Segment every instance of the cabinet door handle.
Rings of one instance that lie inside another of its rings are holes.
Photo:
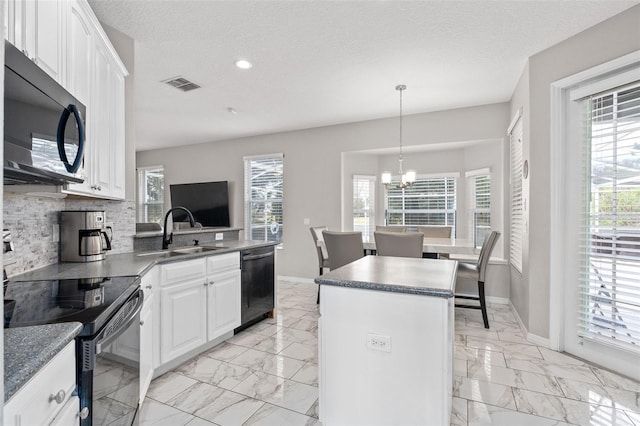
[[[142,320],[140,320],[140,326],[144,326],[144,321]]]
[[[64,401],[66,396],[66,392],[64,390],[60,390],[57,394],[51,394],[49,397],[49,402],[53,402],[54,401],[59,404],[62,404]]]
[[[146,288],[151,290],[152,289],[152,285],[147,285]]]
[[[208,286],[209,284],[206,280],[204,283],[204,286]]]
[[[79,418],[84,420],[85,419],[88,417],[89,413],[89,409],[88,407],[84,407],[79,413]]]

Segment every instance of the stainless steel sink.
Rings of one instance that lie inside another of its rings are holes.
[[[227,247],[201,246],[191,246],[189,247],[185,247],[167,250],[152,251],[148,252],[137,253],[136,256],[141,257],[149,256],[162,257],[169,257],[192,254],[203,253],[223,249]]]
[[[205,252],[214,251],[222,248],[224,247],[202,246],[193,246],[191,247],[187,247],[174,249],[170,250],[170,252],[178,254],[188,254],[201,253]]]

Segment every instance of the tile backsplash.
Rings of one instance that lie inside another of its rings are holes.
[[[16,263],[6,266],[7,274],[10,276],[58,262],[59,242],[53,242],[53,225],[59,223],[59,211],[66,210],[104,210],[107,224],[113,226],[114,236],[112,247],[112,252],[125,252],[133,250],[133,238],[135,231],[136,206],[134,201],[118,201],[72,198],[60,199],[5,192],[3,200],[3,227],[11,231],[14,243]]]

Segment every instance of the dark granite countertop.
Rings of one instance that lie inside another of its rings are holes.
[[[63,262],[47,266],[10,277],[11,281],[27,281],[84,278],[144,275],[149,270],[157,264],[174,262],[260,247],[277,245],[279,243],[251,240],[226,240],[214,244],[209,242],[206,246],[214,246],[218,248],[214,251],[209,251],[200,253],[186,254],[165,258],[160,250],[156,250],[149,252],[132,252],[107,255],[105,260],[93,262],[79,263]],[[170,249],[181,248],[170,246]]]
[[[403,293],[437,297],[450,298],[454,296],[457,267],[457,261],[437,259],[424,259],[378,256],[366,256],[361,259],[318,277],[314,281],[318,284],[381,291]]]
[[[7,401],[61,350],[71,341],[75,338],[82,328],[82,324],[77,322],[55,324],[11,329],[4,329],[4,400]]]

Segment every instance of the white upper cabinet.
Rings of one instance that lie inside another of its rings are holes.
[[[59,83],[64,84],[63,76],[64,54],[63,27],[65,15],[65,2],[61,0],[7,0],[5,8],[5,37]]]
[[[93,33],[91,22],[86,15],[79,2],[75,0],[66,1],[67,7],[66,43],[67,69],[66,86],[70,93],[87,106],[90,102],[91,82],[91,65],[93,61],[93,52],[94,48]]]
[[[79,173],[86,180],[81,184],[69,184],[62,190],[66,193],[108,199],[125,199],[125,146],[124,79],[128,73],[89,6],[86,0],[6,0],[5,5],[5,37],[86,106],[86,141],[83,165]]]

